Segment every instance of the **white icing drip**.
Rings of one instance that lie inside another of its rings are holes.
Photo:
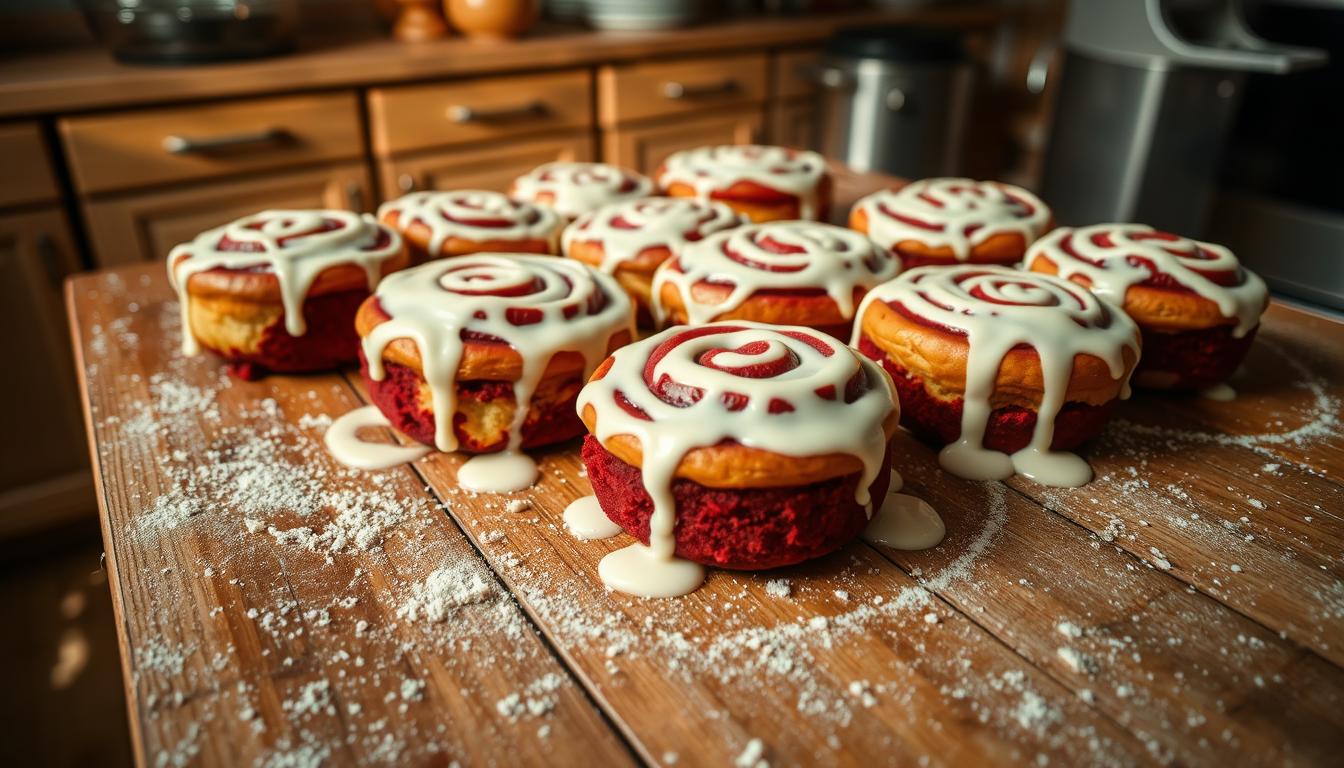
[[[563,512],[563,520],[569,531],[579,540],[599,540],[613,537],[621,533],[621,528],[607,517],[595,496],[589,495],[580,498],[569,504]]]
[[[750,225],[714,235],[687,247],[679,258],[667,261],[655,274],[652,287],[652,314],[660,325],[667,319],[660,296],[664,285],[672,283],[680,294],[690,325],[700,325],[735,309],[758,291],[773,289],[823,289],[846,319],[854,317],[854,289],[867,290],[896,276],[900,270],[900,259],[879,249],[864,235],[835,225],[801,221],[779,221]],[[701,281],[732,284],[732,292],[722,303],[709,305],[696,301],[692,288]],[[772,241],[784,246],[803,249],[793,253],[776,253],[763,245]]]
[[[345,264],[354,264],[366,271],[370,292],[379,283],[382,263],[402,251],[402,240],[397,233],[376,223],[372,216],[340,210],[267,210],[204,232],[190,242],[174,246],[168,257],[169,280],[178,295],[183,329],[182,349],[185,355],[198,355],[200,348],[191,329],[188,283],[194,274],[217,268],[240,270],[262,268],[275,275],[280,289],[286,333],[295,337],[304,335],[306,328],[302,308],[307,292],[319,275],[327,269]],[[226,238],[251,250],[221,250],[220,245]],[[383,247],[374,247],[383,234],[389,239]],[[326,231],[318,231],[330,221],[338,225]]]
[[[936,511],[923,500],[907,494],[891,492],[864,532],[862,537],[867,541],[900,550],[914,551],[932,548],[942,541],[946,532],[945,525]]]
[[[896,409],[892,384],[877,365],[823,334],[804,328],[731,321],[697,328],[675,327],[616,351],[608,374],[587,384],[578,397],[579,412],[590,405],[596,414],[594,436],[604,444],[615,435],[631,435],[641,444],[643,484],[653,503],[648,548],[638,544],[606,556],[599,571],[608,586],[640,595],[659,596],[675,593],[689,581],[689,569],[674,558],[676,513],[672,484],[677,468],[688,451],[728,441],[794,457],[844,453],[857,457],[864,467],[856,489],[856,501],[872,510],[868,489],[881,466],[887,445],[882,423]],[[693,387],[702,393],[692,404],[685,397],[669,403],[656,395],[644,377],[647,360],[659,349],[665,353],[650,372],[652,381],[671,380],[680,389]],[[847,404],[842,395],[828,399],[817,390],[844,393],[848,382],[861,371],[871,387]],[[732,372],[743,368],[777,365],[784,369],[769,378],[748,378]],[[648,420],[635,416],[620,404],[618,396],[648,416]],[[793,409],[771,414],[772,401],[787,402]],[[705,355],[713,353],[713,364],[726,370],[704,364]],[[631,569],[648,571],[639,577]]]
[[[903,241],[916,241],[933,248],[949,247],[958,261],[967,261],[973,248],[997,235],[1018,233],[1028,245],[1041,236],[1051,220],[1050,210],[1041,200],[1027,190],[1007,184],[959,178],[930,178],[914,182],[898,190],[883,190],[863,198],[855,205],[867,215],[867,233],[879,246],[891,250]],[[893,213],[929,225],[923,227],[892,217]]]
[[[1234,388],[1224,382],[1199,392],[1203,398],[1220,402],[1228,402],[1234,400],[1237,394]]]
[[[468,490],[479,492],[506,493],[523,490],[532,486],[539,478],[539,471],[533,459],[518,451],[511,440],[509,449],[502,452],[473,456],[458,469],[457,478],[459,485]]]
[[[1051,451],[1056,416],[1064,405],[1075,355],[1091,355],[1105,362],[1113,378],[1128,380],[1124,356],[1126,348],[1138,358],[1138,328],[1120,309],[1078,285],[1060,278],[1002,267],[963,265],[916,268],[869,292],[859,310],[861,318],[871,302],[899,303],[917,318],[966,333],[968,349],[960,439],[940,451],[940,464],[955,475],[976,480],[1004,479],[1016,472],[1047,485],[1074,487],[1091,480],[1091,468],[1075,454]],[[1001,363],[1011,349],[1020,344],[1032,347],[1038,355],[1044,387],[1030,444],[1010,456],[982,446],[992,407],[991,401]],[[862,328],[856,324],[853,342],[857,346]],[[1128,386],[1123,386],[1122,397],[1128,397]]]
[[[499,192],[479,190],[414,192],[383,204],[378,210],[378,220],[386,221],[391,212],[399,213],[397,227],[404,231],[415,221],[428,227],[431,233],[427,249],[433,257],[439,255],[449,239],[454,237],[476,241],[502,241],[545,240],[553,247],[562,223],[558,215],[548,208],[514,200]]]
[[[1064,278],[1086,277],[1093,292],[1123,306],[1128,289],[1156,275],[1165,275],[1196,294],[1215,303],[1224,317],[1236,319],[1234,335],[1240,338],[1257,326],[1268,302],[1267,286],[1257,274],[1243,268],[1230,250],[1222,246],[1167,234],[1142,224],[1102,224],[1079,228],[1061,228],[1052,232],[1030,248],[1025,261],[1029,269],[1037,258],[1049,259]],[[1236,284],[1227,286],[1219,285],[1207,277],[1210,272],[1234,276]],[[1150,262],[1152,267],[1132,261],[1132,257]],[[1095,238],[1105,239],[1106,244],[1099,244]]]
[[[611,337],[622,331],[632,331],[633,314],[631,303],[614,279],[577,262],[543,256],[500,254],[474,254],[394,273],[381,283],[376,295],[383,312],[392,318],[374,328],[362,342],[371,378],[378,382],[386,376],[382,353],[393,339],[408,338],[418,346],[435,416],[435,447],[444,452],[456,450],[458,444],[451,425],[457,408],[455,385],[464,347],[462,332],[481,334],[506,342],[522,359],[522,374],[512,385],[516,405],[506,451],[517,455],[522,442],[522,428],[530,408],[531,398],[553,356],[562,351],[578,352],[583,358],[585,379],[605,357]],[[459,472],[459,481],[478,483],[480,487],[517,484],[491,470],[513,459],[480,462],[474,471],[469,461]],[[517,326],[510,319],[510,310],[536,312],[539,321]],[[595,312],[589,308],[598,297],[605,297],[605,305]],[[523,472],[515,465],[503,475],[516,478]]]
[[[643,175],[611,164],[584,162],[552,162],[544,164],[517,178],[513,183],[511,194],[513,198],[544,206],[571,220],[607,204],[647,197],[655,192],[652,180]],[[541,202],[540,198],[544,193],[551,196],[550,202]]]
[[[815,220],[819,214],[818,187],[825,173],[825,159],[816,152],[758,145],[721,145],[678,151],[666,159],[658,178],[659,185],[665,189],[676,182],[692,187],[700,198],[709,200],[711,193],[725,191],[739,182],[748,181],[764,187],[796,196],[800,204],[799,219]]]
[[[628,202],[611,204],[584,215],[566,229],[562,236],[562,251],[569,257],[574,243],[595,242],[603,246],[603,260],[598,269],[612,275],[623,263],[633,260],[649,248],[666,247],[675,256],[689,243],[720,231],[740,226],[744,222],[732,209],[721,203],[690,198],[648,198]]]
[[[379,470],[418,460],[430,451],[429,447],[418,445],[409,446],[363,440],[357,434],[359,429],[378,427],[391,428],[390,422],[377,406],[369,405],[350,411],[334,421],[324,435],[324,441],[333,457],[342,463],[353,468],[368,470]]]

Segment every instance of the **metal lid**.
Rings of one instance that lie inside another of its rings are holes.
[[[826,45],[825,53],[835,56],[859,59],[874,59],[907,63],[952,63],[964,61],[967,57],[960,34],[952,30],[903,26],[848,27],[837,31]]]

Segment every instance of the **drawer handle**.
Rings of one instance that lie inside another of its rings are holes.
[[[739,86],[735,79],[726,79],[717,83],[690,85],[675,81],[665,83],[662,90],[664,97],[670,100],[681,100],[730,94],[736,92]]]
[[[169,135],[163,139],[162,146],[169,154],[180,155],[198,153],[206,153],[216,150],[237,148],[276,143],[289,139],[291,134],[283,128],[267,128],[263,130],[208,137],[193,137],[178,135]]]
[[[544,115],[547,111],[546,105],[542,101],[534,100],[521,105],[489,109],[475,108],[463,105],[452,105],[447,112],[449,119],[456,123],[462,124],[474,122],[488,122]]]

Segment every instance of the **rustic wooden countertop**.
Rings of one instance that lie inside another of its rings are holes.
[[[968,5],[939,8],[853,12],[808,16],[772,17],[722,21],[672,30],[649,32],[599,32],[572,25],[544,24],[525,37],[510,41],[471,40],[459,37],[414,44],[398,42],[385,35],[352,41],[321,41],[290,55],[255,60],[183,67],[147,67],[117,63],[104,49],[88,48],[0,58],[0,117],[85,111],[201,99],[244,96],[590,65],[604,62],[822,42],[840,27],[880,23],[987,25],[1005,18],[1006,11],[993,6]]]
[[[589,490],[573,444],[543,454],[541,484],[511,496],[471,495],[454,486],[458,456],[438,455],[382,473],[346,471],[330,459],[321,441],[327,423],[365,400],[357,374],[235,380],[210,358],[180,356],[179,316],[159,263],[75,277],[68,289],[137,757],[142,765],[485,764],[690,765],[830,765],[1018,763],[1240,765],[1336,764],[1344,744],[1344,429],[1344,324],[1272,305],[1230,403],[1138,393],[1086,454],[1098,477],[1083,489],[1048,489],[1023,480],[977,484],[942,474],[929,447],[901,434],[894,453],[910,488],[942,511],[949,537],[931,552],[896,552],[858,542],[817,563],[759,575],[713,571],[702,589],[682,599],[646,601],[604,591],[595,572],[600,558],[626,541],[577,542],[562,528],[563,507]],[[850,176],[839,186],[847,200],[875,179]]]

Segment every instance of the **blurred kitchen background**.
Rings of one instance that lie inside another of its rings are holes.
[[[998,2],[755,0],[9,0],[0,7],[0,298],[8,372],[0,381],[0,430],[9,437],[0,467],[0,603],[16,621],[0,642],[8,673],[0,716],[17,738],[17,764],[117,765],[130,763],[120,669],[60,292],[62,278],[77,270],[162,259],[171,246],[207,228],[266,207],[336,207],[366,210],[410,190],[454,187],[505,188],[510,179],[549,159],[601,159],[649,172],[672,150],[707,144],[757,142],[814,148],[851,167],[903,176],[962,175],[1013,182],[1039,191],[1065,224],[1129,219],[1228,244],[1282,296],[1332,312],[1344,307],[1344,0],[1002,0]]]

